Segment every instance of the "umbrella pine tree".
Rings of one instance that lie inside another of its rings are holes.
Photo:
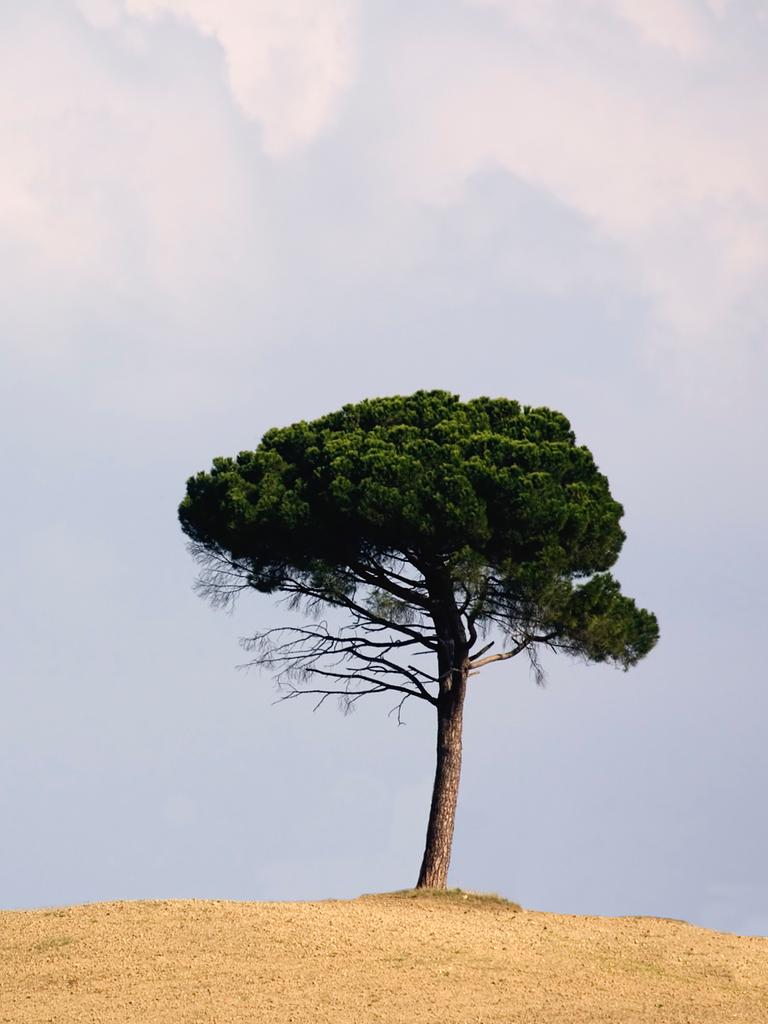
[[[628,669],[652,649],[658,638],[657,618],[623,594],[610,571],[625,539],[620,523],[623,512],[586,447],[577,445],[568,420],[560,413],[503,399],[480,398],[464,402],[449,393],[434,391],[362,401],[315,420],[268,431],[254,450],[215,460],[211,469],[190,478],[178,515],[201,567],[198,588],[215,604],[227,604],[245,590],[285,595],[307,614],[303,622],[266,629],[247,641],[257,663],[273,671],[284,700],[308,693],[319,703],[335,695],[346,709],[370,694],[391,694],[399,716],[407,700],[423,701],[435,709],[437,737],[436,770],[418,887],[446,887],[461,769],[463,709],[471,677],[491,664],[526,655],[539,675],[539,653],[546,649]]]

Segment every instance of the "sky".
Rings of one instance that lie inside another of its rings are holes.
[[[414,885],[423,848],[434,758],[432,709],[412,707],[399,727],[385,698],[372,699],[349,716],[301,701],[278,705],[272,679],[244,665],[239,638],[294,615],[270,597],[246,594],[233,614],[212,610],[192,592],[195,570],[175,517],[187,478],[217,457],[255,447],[266,429],[319,415],[366,397],[441,387],[464,397],[503,396],[564,411],[625,505],[626,544],[615,570],[624,590],[660,617],[661,643],[630,673],[548,657],[543,688],[520,660],[488,667],[472,681],[465,716],[464,769],[449,884],[504,895],[530,908],[571,914],[656,914],[743,934],[768,934],[766,676],[760,638],[765,633],[768,253],[768,7],[763,0],[361,0],[4,0],[0,14],[0,406],[4,482],[0,750],[0,907],[20,908],[137,898],[302,899],[344,897]]]

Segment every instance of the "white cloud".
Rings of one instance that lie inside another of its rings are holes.
[[[353,77],[354,54],[352,25],[355,0],[125,0],[127,13],[152,19],[167,14],[182,20],[219,42],[225,54],[228,80],[233,97],[244,113],[263,125],[265,150],[272,156],[283,156],[311,142],[334,120],[340,100]]]
[[[242,224],[253,210],[252,185],[238,159],[214,90],[192,72],[165,84],[155,68],[144,81],[145,66],[139,58],[127,60],[128,75],[112,70],[83,33],[69,30],[64,23],[29,17],[0,43],[0,230],[8,263],[1,283],[6,315],[11,304],[25,302],[25,316],[36,320],[60,296],[66,304],[97,306],[103,291],[117,298],[135,294],[176,296],[179,311],[195,308],[195,300],[244,264]],[[249,241],[249,274],[256,280],[263,270],[259,246]],[[47,331],[49,338],[60,337],[60,331]]]
[[[245,281],[242,292],[292,307],[291,276],[304,258],[344,283],[358,273],[386,275],[392,267],[432,266],[440,257],[409,243],[414,197],[434,207],[463,197],[467,181],[489,167],[502,169],[578,215],[599,243],[587,272],[571,254],[560,256],[551,222],[541,224],[544,258],[536,265],[525,243],[493,255],[500,278],[524,290],[573,291],[614,287],[617,278],[650,301],[660,329],[685,354],[706,343],[723,349],[756,332],[768,295],[768,75],[759,58],[767,26],[750,0],[670,0],[669,5],[630,5],[628,0],[467,0],[462,18],[402,10],[380,15],[388,30],[363,43],[376,55],[375,74],[362,66],[354,110],[316,165],[312,150],[293,164],[291,178],[258,151],[259,140],[242,119],[228,117],[229,100],[216,78],[221,65],[217,47],[200,45],[192,32],[160,31],[155,19],[170,16],[219,41],[227,58],[237,102],[264,126],[263,142],[272,156],[292,153],[328,129],[352,80],[351,0],[243,3],[225,0],[74,0],[86,21],[24,13],[0,37],[0,229],[12,258],[1,286],[13,302],[24,274],[32,294],[69,291],[79,302],[90,286],[139,295],[170,294],[175,309],[189,313],[207,295],[211,308],[222,298],[216,282]],[[480,16],[479,5],[498,7],[501,18]],[[27,315],[43,317],[43,305],[31,300]]]
[[[708,30],[702,5],[692,0],[596,0],[609,12],[624,19],[652,44],[669,48],[684,56],[693,56],[707,50],[709,42]]]
[[[111,29],[119,25],[121,18],[121,0],[76,0],[76,5],[85,19],[97,29]]]
[[[768,279],[768,138],[763,128],[768,118],[766,70],[737,33],[710,33],[712,25],[728,29],[728,9],[721,8],[716,22],[703,3],[630,4],[624,0],[530,0],[468,0],[503,8],[510,28],[491,39],[443,32],[430,47],[403,41],[399,59],[398,97],[403,126],[391,145],[391,166],[406,190],[426,201],[452,203],[472,175],[489,166],[501,167],[586,217],[601,234],[619,244],[635,269],[637,287],[654,297],[658,319],[685,339],[709,335],[741,314],[744,303],[759,303]],[[639,32],[617,34],[616,14],[630,19]],[[766,31],[755,16],[754,31]]]
[[[500,9],[515,23],[538,30],[550,32],[566,28],[582,33],[593,31],[601,16],[625,25],[650,44],[671,50],[682,56],[700,55],[708,49],[711,41],[710,13],[725,14],[724,4],[729,0],[607,0],[520,0],[468,0],[469,4]]]

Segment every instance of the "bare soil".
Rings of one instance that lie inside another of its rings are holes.
[[[576,917],[526,911],[497,899],[454,893],[441,896],[404,893],[316,903],[240,903],[217,901],[119,902],[48,910],[0,912],[0,1022],[18,1024],[167,1024],[303,1024],[383,1022],[433,1024],[592,1024],[598,1022],[686,1024],[766,1024],[768,1020],[768,938],[737,937],[662,919]]]

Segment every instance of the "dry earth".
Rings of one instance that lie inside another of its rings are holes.
[[[246,1022],[363,1024],[367,1022],[466,1024],[637,1022],[766,1024],[768,1020],[768,939],[720,934],[673,921],[645,918],[587,918],[523,911],[502,901],[454,893],[448,896],[397,894],[318,903],[242,903],[211,901],[126,902],[36,911],[0,912],[0,1021],[14,1024],[87,1022],[91,1024],[225,1024]]]

